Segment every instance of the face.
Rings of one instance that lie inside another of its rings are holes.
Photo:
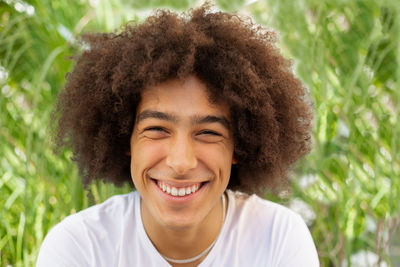
[[[228,184],[233,161],[233,142],[229,125],[229,109],[227,105],[209,103],[206,86],[196,76],[191,76],[183,81],[177,80],[170,80],[143,91],[141,101],[136,112],[136,121],[131,138],[131,173],[134,184],[142,199],[142,221],[150,220],[166,228],[175,229],[180,229],[200,224],[215,213],[221,202],[221,196]]]

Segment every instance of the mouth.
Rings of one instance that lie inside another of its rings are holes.
[[[188,183],[182,184],[177,184],[165,181],[153,179],[152,180],[158,188],[166,194],[173,197],[177,197],[181,198],[193,195],[194,194],[203,188],[205,184],[209,183],[207,182]]]

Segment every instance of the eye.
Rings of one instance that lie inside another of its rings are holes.
[[[152,126],[144,129],[143,132],[144,136],[150,139],[161,139],[169,135],[168,131],[164,128],[159,126]]]
[[[162,132],[166,132],[164,128],[156,126],[151,126],[153,127],[149,127],[145,129],[143,130],[145,131],[149,131]]]
[[[215,143],[219,142],[223,140],[223,135],[218,132],[211,130],[202,130],[204,131],[200,131],[197,135],[197,139],[203,142],[208,143]]]
[[[209,130],[204,130],[206,131],[202,131],[200,134],[208,135],[217,136],[223,136],[217,132]]]

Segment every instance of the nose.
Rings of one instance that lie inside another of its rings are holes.
[[[191,139],[183,136],[182,138],[177,138],[171,143],[170,147],[169,152],[166,159],[166,163],[169,167],[173,169],[175,173],[179,175],[183,175],[189,171],[189,170],[194,169],[197,165],[197,159],[195,153],[194,145]]]

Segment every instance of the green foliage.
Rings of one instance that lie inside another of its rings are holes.
[[[388,260],[387,255],[391,234],[399,223],[400,157],[399,150],[400,146],[399,97],[400,10],[394,1],[299,1],[295,2],[283,1],[268,1],[266,6],[257,5],[253,7],[258,21],[275,27],[280,33],[285,52],[295,59],[295,70],[311,92],[316,110],[314,151],[301,166],[301,173],[306,174],[300,181],[293,181],[293,197],[299,197],[317,214],[312,224],[312,233],[319,250],[322,264],[340,266],[343,261],[350,261],[351,256],[357,252],[366,250],[379,254],[381,260]],[[263,9],[271,9],[271,17],[264,17]],[[315,177],[313,181],[309,182],[310,177]]]
[[[280,46],[284,54],[293,59],[294,69],[309,90],[315,105],[314,149],[308,157],[300,162],[293,174],[291,195],[273,196],[275,200],[296,208],[295,204],[302,203],[303,209],[299,210],[307,219],[318,250],[322,266],[357,265],[353,256],[361,252],[375,253],[380,261],[395,265],[400,264],[399,254],[393,249],[400,246],[399,229],[400,163],[400,124],[399,120],[400,82],[400,9],[396,0],[334,1],[298,0],[232,1],[218,0],[217,4],[221,9],[251,14],[257,22],[276,29],[280,35]],[[0,266],[34,266],[40,244],[49,229],[67,215],[103,201],[111,195],[130,191],[128,187],[118,188],[100,183],[92,185],[85,192],[68,150],[55,154],[51,139],[54,129],[50,128],[50,116],[58,93],[64,83],[64,76],[72,67],[69,57],[79,52],[78,35],[88,31],[110,31],[131,20],[141,20],[149,13],[147,9],[155,7],[171,7],[178,10],[184,10],[198,4],[192,0],[174,1],[170,0],[142,1],[111,0],[71,1],[30,0],[25,2],[18,0],[0,2],[0,203],[3,209],[0,215]]]

